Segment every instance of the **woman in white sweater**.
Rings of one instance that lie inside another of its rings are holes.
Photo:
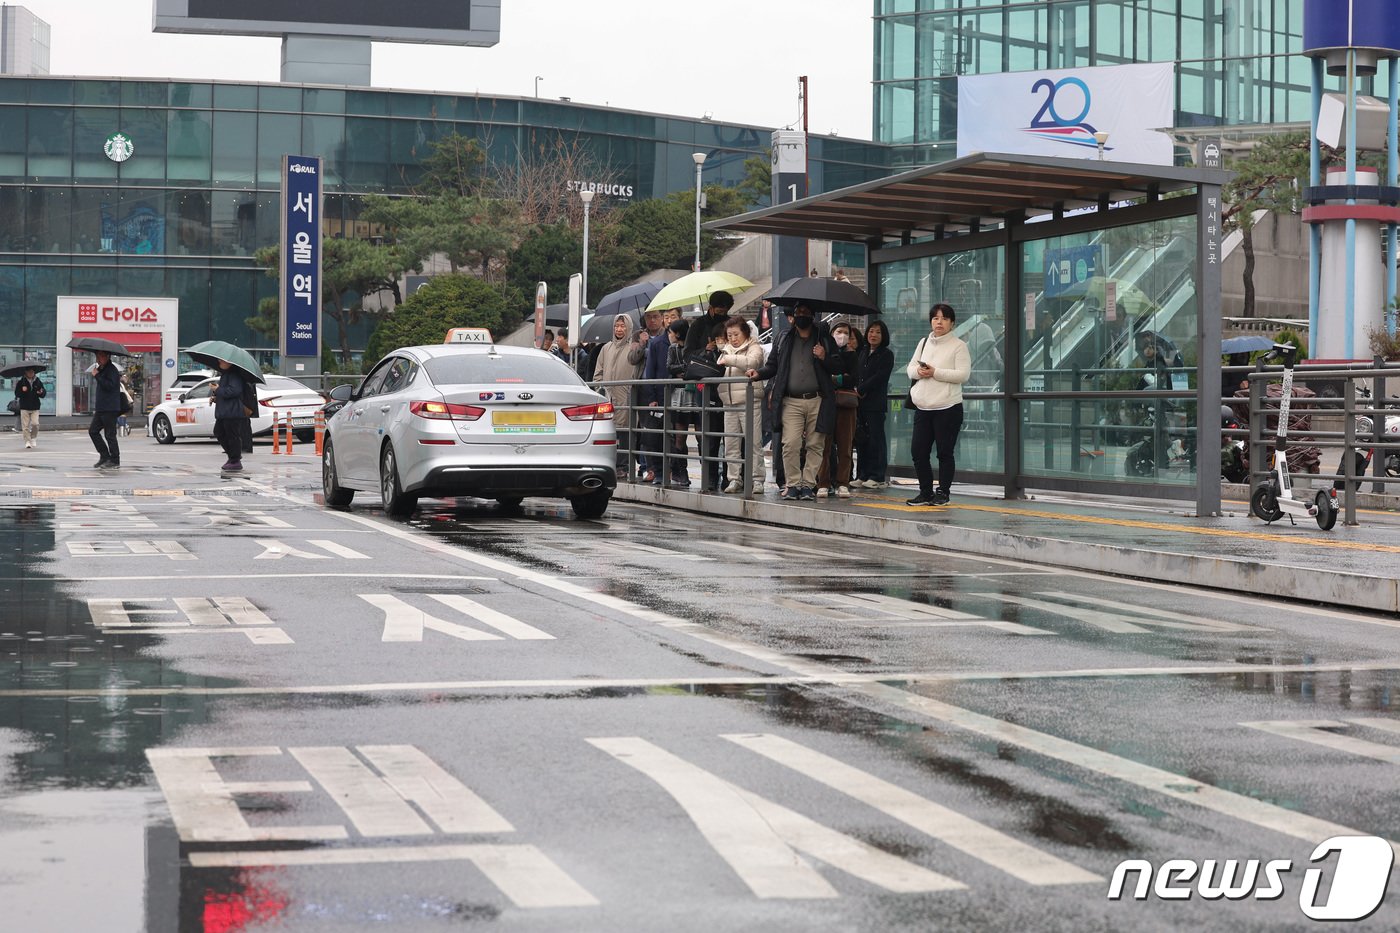
[[[910,394],[915,406],[911,449],[920,490],[918,495],[907,502],[910,506],[946,505],[950,498],[950,490],[955,471],[954,450],[963,419],[962,386],[971,374],[971,359],[967,344],[951,334],[957,314],[949,304],[937,302],[929,311],[931,334],[919,342],[907,367],[907,373],[912,383]],[[938,486],[934,488],[930,455],[936,449],[938,464]]]

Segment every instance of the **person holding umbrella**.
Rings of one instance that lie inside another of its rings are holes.
[[[120,465],[120,452],[117,436],[117,423],[122,411],[122,373],[111,361],[111,353],[105,350],[94,350],[95,362],[86,372],[93,378],[95,386],[94,413],[87,431],[100,458],[94,466],[98,469],[118,469]]]
[[[241,461],[243,452],[242,438],[243,432],[242,422],[250,420],[244,402],[245,376],[226,360],[220,360],[216,363],[220,371],[219,383],[210,400],[215,407],[215,418],[214,435],[225,452],[227,459],[220,469],[225,472],[241,472],[243,468]]]
[[[43,367],[34,364],[24,365],[23,374],[16,379],[14,393],[19,409],[21,433],[25,440],[25,449],[36,448],[41,400],[46,394],[45,388],[37,376],[37,371]]]

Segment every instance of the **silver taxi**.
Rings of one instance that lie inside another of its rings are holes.
[[[412,512],[419,498],[469,496],[494,499],[512,509],[528,496],[566,497],[578,518],[601,518],[616,487],[615,467],[616,441],[612,403],[586,386],[567,364],[540,349],[477,344],[447,344],[399,348],[382,359],[357,387],[338,386],[330,396],[345,403],[328,421],[322,459],[323,492],[326,505],[345,509],[358,491],[379,492],[387,513],[401,517]]]

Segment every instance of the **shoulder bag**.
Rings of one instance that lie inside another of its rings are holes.
[[[907,409],[913,410],[917,408],[912,396],[912,387],[915,381],[911,380],[909,391],[906,394],[904,405]],[[915,355],[915,360],[921,356],[927,337],[920,340],[918,349]]]

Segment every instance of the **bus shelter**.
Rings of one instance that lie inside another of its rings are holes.
[[[974,374],[964,387],[965,419],[958,450],[959,480],[1001,485],[1010,499],[1029,488],[1193,500],[1199,516],[1220,512],[1221,311],[1220,302],[1222,171],[983,153],[712,222],[710,228],[859,243],[867,248],[870,291],[892,336],[896,365],[890,388],[890,465],[908,470],[912,413],[903,410],[904,367],[928,329],[929,307],[944,300],[958,312],[955,333],[970,345]]]

